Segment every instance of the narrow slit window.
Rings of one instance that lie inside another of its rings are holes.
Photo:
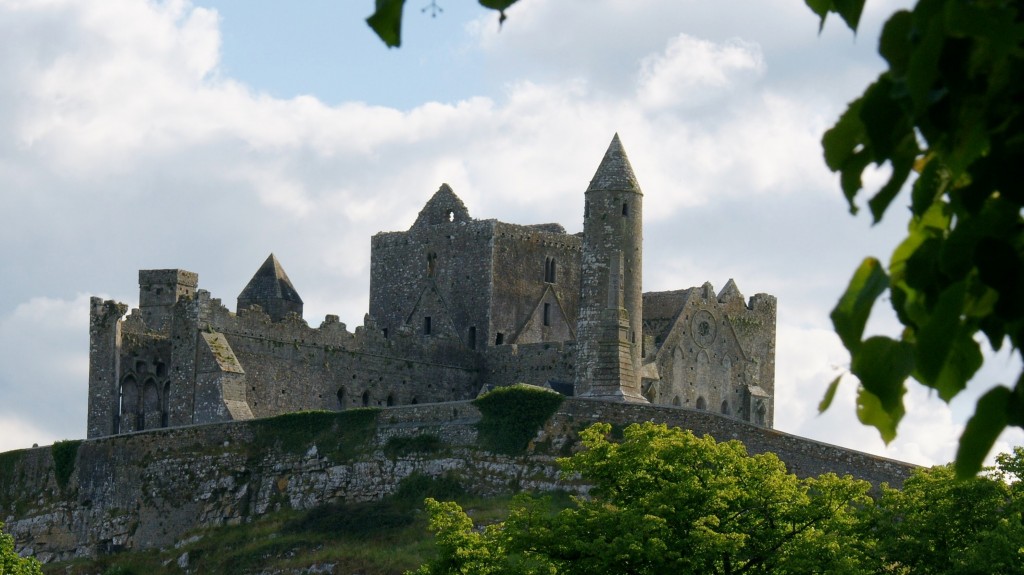
[[[543,326],[550,326],[550,315],[551,303],[544,303],[543,310]]]
[[[436,269],[436,265],[437,255],[433,252],[429,252],[427,255],[427,277],[434,277]]]
[[[432,327],[431,316],[425,316],[423,324],[423,331],[424,335],[430,335],[432,331]]]
[[[503,333],[499,332],[496,334],[495,341],[495,345],[502,345],[503,343]]]
[[[622,205],[622,216],[627,217],[625,216],[629,216],[629,208],[628,203],[624,202]]]
[[[549,258],[551,257],[545,259],[545,282],[550,283],[555,283],[556,279],[556,262],[555,258]]]
[[[471,326],[468,331],[467,344],[470,349],[476,349],[476,326]]]

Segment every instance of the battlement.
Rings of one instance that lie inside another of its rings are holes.
[[[198,286],[198,274],[193,272],[181,269],[151,269],[149,270],[139,270],[139,286],[158,285],[180,285],[194,288]]]
[[[333,314],[314,328],[303,318],[303,301],[280,261],[271,253],[239,292],[234,312],[200,288],[197,273],[179,269],[140,270],[139,308],[124,318],[125,304],[91,300],[90,399],[90,437],[164,427],[267,416],[302,410],[404,405],[474,398],[481,389],[523,382],[558,389],[565,393],[596,395],[711,410],[770,428],[772,420],[774,381],[775,298],[761,293],[747,301],[731,279],[717,296],[711,284],[668,292],[642,294],[642,192],[618,136],[614,137],[583,196],[584,231],[570,236],[560,223],[517,224],[474,218],[450,185],[444,184],[428,199],[407,231],[379,232],[371,238],[370,302],[364,325],[351,330]]]

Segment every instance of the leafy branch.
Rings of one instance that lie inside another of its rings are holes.
[[[863,190],[862,173],[871,165],[891,167],[890,179],[866,201],[876,224],[912,176],[908,233],[892,254],[887,270],[877,258],[866,258],[831,315],[836,332],[851,355],[851,371],[861,381],[856,410],[861,421],[877,428],[886,442],[892,441],[904,412],[903,400],[908,376],[937,392],[947,403],[960,393],[984,362],[978,339],[983,335],[995,351],[1007,344],[1020,356],[1024,332],[1024,225],[1021,215],[1024,187],[1024,16],[1021,4],[1012,0],[920,0],[912,11],[898,10],[884,25],[878,50],[889,66],[846,111],[822,139],[826,164],[840,175],[841,187],[853,214],[859,210],[856,200]],[[1024,377],[1022,373],[1015,382],[996,383],[980,398],[960,440],[956,463],[958,476],[975,475],[999,434],[1008,426],[1024,427]],[[862,341],[864,327],[876,299],[886,291],[904,331],[898,339],[878,335]],[[824,23],[829,13],[838,14],[853,31],[857,29],[865,0],[804,0]],[[839,381],[831,383],[820,409],[827,409]]]

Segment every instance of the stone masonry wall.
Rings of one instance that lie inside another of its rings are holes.
[[[308,435],[285,434],[277,429],[273,419],[157,430],[84,441],[79,447],[73,470],[63,486],[57,481],[50,447],[0,453],[0,514],[20,553],[51,561],[124,550],[171,546],[197,527],[239,523],[281,508],[306,509],[330,502],[374,500],[394,491],[402,480],[415,472],[432,476],[453,475],[469,489],[484,496],[514,489],[586,491],[586,486],[560,481],[554,458],[571,451],[578,431],[595,421],[619,424],[648,420],[691,429],[699,435],[709,434],[721,441],[739,438],[751,453],[775,452],[798,477],[831,472],[900,485],[913,466],[757,427],[711,413],[684,409],[567,398],[534,440],[526,455],[514,457],[490,453],[478,447],[475,425],[481,414],[468,402],[405,406],[379,410],[364,440],[340,431],[329,435],[313,429]],[[391,436],[435,435],[445,447],[434,453],[391,454],[385,449]]]

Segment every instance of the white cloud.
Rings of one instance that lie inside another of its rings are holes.
[[[717,102],[722,96],[734,95],[739,87],[748,87],[764,70],[763,56],[758,45],[738,39],[719,44],[684,34],[680,34],[670,40],[663,53],[647,56],[641,59],[638,83],[638,97],[640,104],[653,110],[672,108],[690,109]]]
[[[451,103],[423,102],[405,111],[357,101],[328,105],[314,96],[277,99],[224,73],[218,59],[224,44],[217,15],[180,0],[160,4],[136,0],[0,3],[0,242],[23,247],[0,254],[6,298],[0,305],[0,389],[12,409],[0,410],[0,422],[15,413],[41,437],[80,436],[86,411],[87,293],[106,292],[133,303],[137,269],[183,267],[200,273],[200,286],[229,305],[270,251],[278,255],[306,303],[306,316],[313,325],[330,312],[355,328],[367,310],[369,238],[376,231],[406,229],[441,182],[451,183],[474,216],[522,223],[561,222],[573,233],[581,227],[582,195],[613,133],[620,132],[645,193],[647,287],[673,289],[734,277],[744,290],[776,293],[780,302],[777,420],[779,428],[862,449],[940,462],[961,418],[912,395],[925,414],[900,431],[907,439],[884,452],[875,432],[858,424],[852,410],[853,385],[846,385],[827,416],[814,416],[820,393],[845,355],[828,328],[827,313],[860,256],[884,253],[903,230],[885,223],[869,235],[866,222],[847,218],[837,185],[820,161],[819,136],[850,96],[831,95],[878,72],[860,52],[848,62],[811,57],[838,44],[854,52],[849,32],[828,30],[820,41],[807,7],[785,0],[742,5],[749,17],[734,23],[727,7],[661,0],[534,0],[517,4],[500,34],[490,13],[475,30],[499,90]]]
[[[12,433],[0,433],[1,441],[11,447],[25,447],[27,443],[13,444],[14,437],[42,444],[55,438],[71,438],[84,436],[86,414],[84,410],[88,385],[88,325],[89,296],[79,295],[69,300],[39,297],[20,304],[9,314],[0,317],[0,394],[4,399],[0,409],[0,424]]]

